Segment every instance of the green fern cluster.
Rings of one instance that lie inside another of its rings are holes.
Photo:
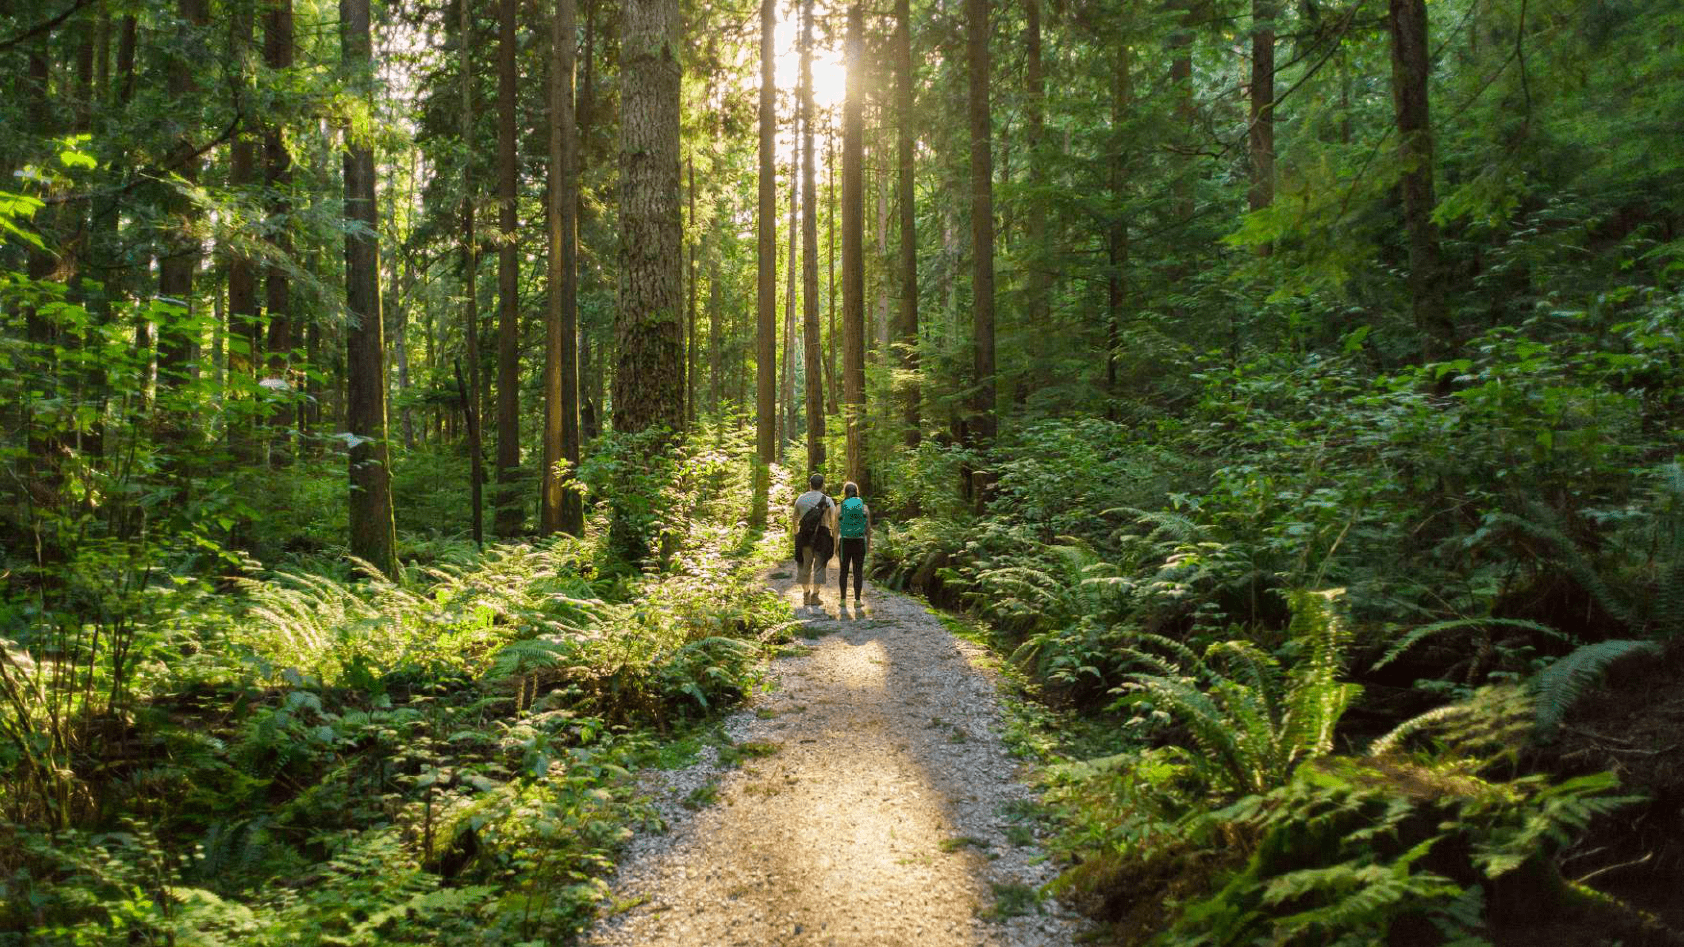
[[[1187,727],[1200,752],[1195,758],[1212,785],[1227,793],[1261,793],[1284,783],[1300,763],[1332,752],[1334,727],[1361,690],[1356,685],[1341,681],[1351,637],[1348,627],[1334,604],[1340,590],[1292,593],[1291,642],[1298,656],[1289,668],[1247,640],[1230,640],[1211,645],[1201,656],[1179,642],[1157,635],[1140,635],[1127,656],[1150,670],[1129,674],[1122,704],[1165,714]]]

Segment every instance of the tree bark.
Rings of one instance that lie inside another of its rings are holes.
[[[919,290],[917,268],[915,169],[915,150],[916,144],[909,0],[896,0],[896,26],[895,49],[897,129],[897,158],[900,232],[899,255],[900,284],[899,323],[895,334],[900,346],[900,364],[907,377],[903,391],[903,440],[908,447],[918,446],[921,430],[921,394],[917,374],[919,367]],[[1027,0],[1033,6],[1039,0]]]
[[[159,296],[178,302],[190,315],[193,309],[193,286],[203,249],[194,231],[195,210],[189,197],[179,187],[169,186],[163,204],[172,234],[165,241],[159,264]],[[195,101],[198,92],[196,64],[182,61],[170,64],[166,84],[172,109],[181,123],[169,162],[187,187],[197,183],[201,163],[195,138],[198,130],[188,117],[199,114]],[[196,335],[187,328],[190,318],[178,324],[159,327],[158,356],[160,379],[167,387],[182,385],[191,371]],[[197,42],[202,28],[209,23],[208,0],[178,0],[177,9],[181,32],[179,38],[184,52]]]
[[[348,311],[354,323],[347,328],[346,368],[347,384],[346,423],[354,442],[349,450],[350,494],[350,552],[390,577],[397,571],[395,528],[390,483],[383,334],[379,285],[378,217],[373,143],[359,139],[347,128],[344,159],[345,209],[349,225],[345,240],[345,273]],[[342,58],[353,75],[357,94],[372,106],[373,63],[368,0],[339,0]]]
[[[464,324],[468,377],[462,393],[470,459],[471,523],[475,545],[483,545],[483,453],[480,435],[481,404],[480,355],[478,343],[477,271],[478,262],[472,158],[468,150],[473,147],[473,92],[471,0],[457,0],[459,24],[461,97],[460,133],[465,152],[463,166],[462,246],[465,305]]]
[[[1026,319],[1031,342],[1029,374],[1037,387],[1042,381],[1041,373],[1048,370],[1050,357],[1048,344],[1053,337],[1050,321],[1052,274],[1047,256],[1047,223],[1043,150],[1045,130],[1045,87],[1042,51],[1041,0],[1025,0],[1026,94],[1026,123],[1025,136],[1027,175],[1029,194],[1025,211],[1025,224],[1027,280]]]
[[[262,363],[262,329],[257,304],[257,269],[248,256],[236,250],[228,255],[228,299],[229,335],[237,335],[248,343],[249,351],[239,362],[242,370],[254,372]],[[248,87],[242,66],[253,40],[254,24],[251,5],[235,5],[230,21],[230,53],[239,75],[234,86],[236,99],[244,95]],[[237,191],[249,188],[256,181],[256,143],[251,132],[243,127],[236,132],[230,148],[229,185]],[[251,431],[240,432],[236,440],[242,452],[246,451]],[[230,369],[235,361],[230,357]]]
[[[287,193],[292,181],[291,157],[283,139],[281,121],[271,116],[265,124],[264,143],[266,185],[270,194],[268,210],[271,219],[267,236],[278,258],[290,256],[293,248],[290,227],[285,219],[292,206]],[[265,306],[268,316],[268,371],[271,377],[291,380],[291,353],[296,344],[290,293],[290,277],[285,266],[277,264],[268,266],[265,277]],[[274,0],[264,19],[264,56],[266,66],[277,71],[291,69],[294,59],[294,33],[292,0]],[[270,447],[271,464],[287,464],[291,458],[291,439],[286,430],[294,413],[290,403],[284,402],[277,405],[271,424],[275,430]]]
[[[825,427],[824,394],[818,296],[816,171],[813,133],[814,95],[812,74],[813,18],[813,0],[801,0],[801,70],[800,81],[802,194],[803,198],[802,251],[806,439],[808,467],[811,472],[823,471],[825,462]]]
[[[757,285],[756,362],[756,436],[758,460],[765,466],[776,461],[776,292],[775,287],[776,249],[775,136],[775,10],[773,0],[760,0],[761,34],[760,38],[761,76],[758,123]]]
[[[576,0],[556,0],[552,36],[549,225],[550,288],[546,337],[544,470],[541,509],[541,532],[546,535],[558,530],[577,536],[583,533],[583,514],[580,494],[569,488],[580,457],[580,425],[577,344],[577,236],[578,152],[573,99],[577,21]]]
[[[1423,359],[1430,362],[1449,357],[1459,345],[1449,311],[1443,285],[1440,238],[1431,217],[1434,207],[1434,145],[1430,118],[1428,83],[1430,68],[1427,13],[1424,0],[1389,0],[1388,21],[1392,55],[1392,89],[1402,171],[1401,187],[1410,254],[1409,286],[1415,323],[1423,339]]]
[[[697,418],[696,396],[697,358],[697,244],[699,237],[696,232],[696,186],[693,154],[687,158],[689,227],[690,235],[688,246],[689,259],[685,274],[687,309],[685,392],[687,424],[694,426]]]
[[[843,113],[842,196],[842,268],[844,352],[843,357],[844,420],[846,433],[846,477],[863,486],[865,465],[863,437],[865,402],[864,344],[865,328],[863,245],[863,143],[862,125],[864,50],[862,5],[856,1],[848,6],[845,44],[846,84]]]
[[[517,118],[517,0],[499,0],[498,87],[497,113],[499,230],[498,237],[498,341],[496,478],[498,485],[494,517],[494,532],[501,539],[519,536],[524,526],[523,503],[520,491],[519,402],[519,253],[516,132]]]
[[[1249,139],[1252,177],[1248,197],[1249,210],[1255,212],[1273,205],[1275,153],[1274,110],[1275,32],[1276,0],[1252,0],[1253,23],[1251,76],[1249,102]],[[1264,243],[1256,250],[1261,257],[1272,254],[1272,244]]]
[[[795,437],[797,422],[795,393],[796,311],[796,282],[798,242],[800,234],[798,228],[800,138],[799,113],[792,127],[791,178],[786,274],[786,288],[782,359],[782,414],[779,453],[782,460],[788,442]]]
[[[1106,394],[1114,399],[1120,395],[1118,357],[1127,291],[1126,271],[1130,252],[1129,233],[1125,209],[1128,182],[1124,124],[1133,106],[1132,69],[1130,49],[1126,39],[1119,42],[1112,86],[1112,152],[1110,180],[1114,213],[1107,235],[1108,271],[1108,307],[1106,361]]]
[[[830,408],[832,414],[840,414],[840,383],[836,365],[836,354],[841,342],[837,323],[836,288],[836,242],[837,226],[836,181],[837,175],[835,137],[833,126],[827,134],[827,200],[829,219],[827,234],[827,272],[828,344],[826,352],[826,372],[829,383]]]
[[[969,94],[971,207],[972,211],[973,328],[974,346],[972,418],[967,428],[975,444],[985,444],[992,440],[996,429],[994,250],[991,142],[989,31],[987,0],[966,0]]]
[[[679,149],[680,111],[679,16],[677,0],[628,0],[622,10],[621,62],[623,75],[620,138],[620,267],[616,337],[618,361],[613,386],[615,426],[624,433],[662,427],[678,433],[684,429],[684,364],[681,283],[682,240]]]

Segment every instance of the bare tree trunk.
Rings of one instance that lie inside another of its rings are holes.
[[[577,350],[577,243],[578,151],[573,101],[576,31],[576,0],[556,0],[552,35],[549,226],[550,288],[546,337],[544,466],[541,511],[541,532],[546,535],[558,530],[577,536],[583,533],[582,500],[577,492],[568,488],[580,458],[579,380]]]
[[[355,323],[346,329],[347,427],[354,440],[349,452],[350,490],[350,552],[390,577],[397,572],[395,529],[390,483],[383,334],[379,286],[378,219],[373,143],[359,139],[347,128],[344,161],[345,201],[347,219],[345,272],[348,310]],[[339,0],[342,57],[353,76],[359,94],[372,102],[373,64],[368,0]]]
[[[228,254],[227,305],[229,332],[247,341],[250,351],[240,362],[240,369],[250,371],[262,364],[261,321],[257,306],[257,269],[247,255],[236,250]],[[229,185],[236,190],[248,189],[256,180],[256,143],[251,132],[243,127],[236,131],[230,150]],[[230,20],[230,54],[234,64],[243,64],[253,39],[254,25],[251,5],[234,6]],[[241,424],[242,430],[229,433],[236,456],[255,455],[251,429]],[[238,100],[247,90],[243,73],[234,80],[235,108],[242,106]]]
[[[617,367],[613,383],[615,426],[631,433],[661,426],[678,433],[684,429],[684,364],[681,284],[682,238],[679,172],[680,76],[679,52],[680,26],[677,0],[627,0],[622,11],[622,70],[619,306],[616,317]]]
[[[464,324],[468,377],[465,384],[459,382],[465,415],[470,459],[471,519],[473,537],[477,545],[483,545],[483,486],[485,479],[481,438],[481,392],[477,292],[478,251],[475,218],[474,186],[471,155],[465,153],[463,167],[462,248],[465,301]],[[471,59],[472,35],[471,0],[457,0],[459,18],[461,91],[460,136],[465,150],[473,147],[473,72]]]
[[[768,465],[776,461],[776,353],[775,349],[776,315],[775,270],[776,265],[775,122],[775,10],[773,0],[761,0],[761,82],[758,121],[759,125],[757,239],[757,286],[756,379],[757,451],[760,464]]]
[[[193,285],[203,248],[193,231],[194,208],[190,199],[177,187],[169,187],[164,204],[174,235],[166,240],[159,263],[159,296],[178,302],[191,313],[193,306]],[[178,386],[191,372],[196,339],[183,324],[159,328],[158,355],[160,377],[166,386]],[[168,164],[188,187],[197,182],[201,164],[195,139],[198,129],[192,125],[190,117],[177,119],[188,124],[180,128]],[[191,63],[171,63],[166,84],[176,116],[196,116],[200,111],[189,102],[198,95],[197,70]],[[178,0],[177,11],[184,44],[190,46],[209,19],[208,0]]]
[[[278,258],[290,256],[293,248],[289,224],[284,221],[292,206],[286,192],[292,181],[291,157],[284,140],[280,121],[270,117],[264,133],[265,177],[270,196],[268,211],[273,221],[268,238]],[[289,274],[285,266],[278,263],[268,267],[265,276],[265,306],[269,319],[267,344],[269,376],[291,381],[291,352],[297,343],[293,324]],[[292,0],[275,0],[264,16],[264,60],[269,69],[280,71],[292,68],[295,52]],[[287,432],[295,413],[291,403],[281,402],[271,420],[273,432],[269,456],[272,464],[283,465],[291,462],[291,438]]]
[[[1250,146],[1252,179],[1248,197],[1249,209],[1255,212],[1271,206],[1274,194],[1275,139],[1274,130],[1274,81],[1276,0],[1253,0],[1252,7],[1253,18],[1249,142]],[[1258,247],[1259,256],[1270,256],[1273,245],[1266,243]]]
[[[1388,24],[1392,50],[1392,87],[1401,163],[1404,169],[1401,183],[1406,228],[1410,249],[1409,285],[1417,329],[1423,336],[1423,360],[1434,361],[1448,357],[1458,346],[1455,328],[1450,316],[1444,291],[1439,233],[1431,218],[1434,207],[1434,149],[1429,106],[1428,81],[1430,68],[1427,13],[1424,0],[1389,0]]]
[[[1025,0],[1026,85],[1026,148],[1027,180],[1030,192],[1025,215],[1025,235],[1028,246],[1026,264],[1028,268],[1026,314],[1031,343],[1029,375],[1033,385],[1040,386],[1049,363],[1049,344],[1053,336],[1050,320],[1052,273],[1048,258],[1044,162],[1045,88],[1042,53],[1041,0]]]
[[[1118,349],[1120,345],[1124,309],[1127,293],[1126,270],[1130,254],[1129,233],[1123,210],[1127,184],[1127,161],[1123,148],[1125,138],[1123,128],[1133,104],[1130,48],[1126,39],[1119,42],[1112,88],[1112,165],[1110,169],[1112,199],[1116,209],[1107,237],[1108,266],[1108,305],[1106,371],[1106,394],[1114,400],[1119,394]]]
[[[696,212],[696,190],[694,161],[692,155],[687,157],[689,221],[689,228],[692,234],[688,247],[689,259],[685,274],[688,316],[686,338],[686,352],[685,393],[687,422],[693,427],[697,420],[696,391],[697,361],[697,292],[696,288],[697,266],[697,244],[700,237],[695,234]]]
[[[836,297],[836,236],[837,232],[836,207],[836,180],[837,176],[835,136],[833,127],[827,131],[827,176],[829,224],[827,234],[827,277],[828,285],[827,298],[829,331],[826,355],[826,372],[829,384],[830,412],[836,414],[841,414],[840,401],[839,375],[836,368],[836,353],[841,343],[838,331]]]
[[[795,437],[797,422],[795,393],[796,337],[796,283],[798,242],[800,234],[798,218],[800,159],[800,123],[798,114],[792,128],[792,134],[790,206],[786,274],[786,288],[782,359],[782,415],[779,451],[782,459],[787,448],[787,442]]]
[[[974,394],[969,432],[976,443],[985,444],[992,440],[996,430],[994,275],[994,232],[992,188],[989,33],[987,0],[966,0],[968,54],[973,273]]]
[[[811,472],[822,471],[825,461],[825,415],[818,291],[816,174],[813,132],[814,100],[811,62],[813,41],[813,0],[803,0],[801,7],[800,143],[803,205],[802,236],[803,305],[806,439],[808,467]]]
[[[896,71],[897,153],[900,240],[899,247],[900,290],[899,323],[895,335],[899,342],[901,368],[910,375],[904,390],[903,436],[906,446],[915,447],[919,443],[921,427],[921,395],[916,376],[919,366],[919,299],[916,228],[914,98],[910,30],[910,0],[896,0],[895,67]]]
[[[499,18],[497,127],[498,131],[498,198],[499,204],[497,430],[496,473],[498,488],[494,508],[494,532],[503,539],[520,535],[524,525],[523,501],[519,488],[519,340],[520,336],[518,290],[519,276],[518,170],[516,144],[517,106],[517,0],[499,0]]]
[[[863,437],[865,402],[865,325],[863,247],[863,142],[862,125],[864,49],[862,5],[857,1],[848,7],[844,56],[847,73],[843,115],[842,190],[843,300],[844,351],[843,356],[844,420],[846,428],[846,477],[864,486],[865,463]]]

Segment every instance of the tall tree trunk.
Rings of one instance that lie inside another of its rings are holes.
[[[844,419],[846,434],[846,477],[865,487],[865,463],[863,437],[865,402],[865,326],[863,246],[863,138],[862,124],[864,49],[862,4],[855,2],[848,6],[844,56],[846,68],[846,87],[843,110],[842,197],[842,269],[844,352],[843,359]]]
[[[919,364],[919,299],[916,227],[914,99],[910,30],[910,0],[896,0],[895,67],[896,71],[897,153],[900,240],[899,247],[900,294],[899,321],[895,334],[900,347],[900,363],[907,376],[903,393],[904,443],[910,447],[918,446],[921,428],[921,395],[917,375]],[[1039,0],[1028,0],[1033,5]]]
[[[1045,88],[1042,51],[1041,0],[1025,0],[1026,80],[1027,84],[1025,144],[1029,195],[1025,212],[1025,235],[1028,248],[1026,263],[1028,269],[1026,311],[1030,344],[1030,376],[1034,385],[1039,386],[1049,366],[1048,344],[1053,336],[1050,321],[1052,273],[1048,259],[1044,162],[1043,150],[1045,127]]]
[[[178,302],[191,313],[193,306],[193,285],[203,248],[195,232],[193,201],[179,187],[168,187],[164,207],[173,233],[165,242],[163,254],[159,262],[159,296]],[[181,124],[167,163],[189,188],[197,182],[201,163],[196,140],[198,129],[189,117],[199,113],[193,101],[198,95],[196,64],[182,61],[170,65],[166,84],[173,111]],[[191,372],[196,335],[189,329],[191,318],[160,328],[158,342],[159,374],[165,386],[178,387]],[[209,20],[208,0],[177,0],[177,14],[180,21],[182,52],[193,47]]]
[[[291,158],[283,137],[281,121],[270,116],[264,131],[265,177],[270,196],[268,210],[271,220],[267,236],[278,258],[290,257],[292,250],[291,227],[285,220],[292,206],[287,193],[292,181]],[[293,380],[290,371],[291,353],[296,344],[292,313],[289,273],[285,265],[278,262],[267,268],[265,279],[265,306],[268,316],[268,371],[271,377]],[[269,69],[278,71],[291,69],[294,59],[294,33],[292,0],[274,0],[264,18],[264,60]],[[275,464],[287,464],[291,459],[290,438],[287,432],[293,412],[291,404],[284,402],[277,404],[271,424],[275,431],[270,447],[270,461]]]
[[[825,415],[818,291],[816,171],[813,134],[814,96],[812,74],[813,0],[802,0],[801,8],[800,139],[803,206],[802,239],[803,305],[806,439],[808,467],[811,472],[822,472],[825,462]]]
[[[463,171],[462,244],[465,305],[464,325],[468,375],[463,395],[470,460],[471,521],[473,537],[477,545],[483,545],[483,451],[481,441],[481,391],[477,293],[478,251],[475,218],[474,182],[472,173],[473,119],[472,19],[469,0],[457,0],[459,24],[461,96],[460,135],[464,148]]]
[[[1127,197],[1127,158],[1124,151],[1124,125],[1133,106],[1131,51],[1126,38],[1119,41],[1112,87],[1112,130],[1110,184],[1115,215],[1107,233],[1108,273],[1108,312],[1106,346],[1106,393],[1112,400],[1119,396],[1118,356],[1127,290],[1126,275],[1130,251],[1129,234],[1124,205]]]
[[[1269,207],[1273,203],[1275,154],[1274,113],[1275,30],[1276,0],[1252,0],[1253,26],[1251,76],[1249,101],[1251,169],[1252,177],[1248,197],[1249,208],[1254,212]],[[1259,256],[1270,256],[1273,245],[1265,243],[1258,247]]]
[[[1444,292],[1439,234],[1431,218],[1434,207],[1434,145],[1430,118],[1428,84],[1430,68],[1427,13],[1424,0],[1389,0],[1388,27],[1391,39],[1393,97],[1403,175],[1401,181],[1405,221],[1410,250],[1409,284],[1415,323],[1423,339],[1423,360],[1434,361],[1448,357],[1459,346]]]
[[[228,254],[227,307],[230,335],[237,335],[248,343],[249,351],[239,362],[241,370],[250,372],[262,364],[261,321],[257,305],[257,272],[253,260],[237,249]],[[230,54],[238,73],[235,86],[235,108],[245,107],[243,100],[248,88],[243,65],[253,39],[254,23],[251,5],[239,4],[234,6],[230,20]],[[249,189],[256,179],[256,143],[253,132],[243,127],[237,130],[230,148],[229,184],[236,190]],[[249,429],[233,438],[237,450],[243,453],[251,446]]]
[[[584,6],[583,61],[580,70],[576,117],[578,150],[579,180],[583,182],[591,157],[590,148],[595,111],[595,53],[597,33],[596,18],[598,2],[587,0]],[[590,327],[581,322],[578,333],[579,339],[580,416],[582,440],[595,439],[600,433],[600,413],[605,389],[604,356],[594,353]],[[575,202],[580,221],[584,221],[589,208]]]
[[[379,286],[378,219],[373,143],[346,129],[344,167],[346,217],[345,272],[348,311],[354,322],[347,330],[346,363],[347,389],[346,424],[355,444],[349,450],[350,492],[350,552],[388,576],[397,572],[395,528],[390,482],[383,333]],[[374,71],[368,0],[339,0],[342,59],[353,76],[358,95],[372,108]]]
[[[685,275],[687,306],[685,393],[687,423],[694,427],[697,418],[696,395],[697,355],[697,294],[696,287],[697,265],[697,245],[700,237],[696,232],[696,192],[694,162],[692,155],[687,158],[689,220],[690,238],[688,248],[689,257]]]
[[[790,205],[786,274],[786,302],[783,334],[782,371],[782,427],[783,435],[780,441],[780,457],[796,433],[797,419],[795,392],[796,338],[796,283],[798,242],[800,237],[798,218],[800,159],[800,141],[799,114],[792,124]]]
[[[775,289],[776,249],[775,138],[775,0],[760,0],[761,34],[760,39],[761,79],[758,122],[759,132],[758,159],[756,375],[756,440],[758,461],[765,466],[776,461],[776,293]],[[764,503],[756,509],[763,523]]]
[[[583,533],[583,514],[580,494],[569,488],[580,457],[580,435],[577,297],[577,251],[578,149],[573,101],[577,10],[576,0],[556,0],[552,36],[549,225],[550,288],[546,338],[544,467],[541,510],[541,531],[546,535],[558,530],[577,536]]]
[[[1176,120],[1175,141],[1188,140],[1192,134],[1194,118],[1192,77],[1193,13],[1194,0],[1169,0],[1168,9],[1178,12],[1168,44],[1171,57],[1169,76]],[[1191,222],[1195,208],[1192,186],[1192,161],[1186,154],[1178,158],[1172,179],[1173,213],[1184,224]],[[1185,275],[1185,266],[1177,266],[1172,277],[1178,279]]]
[[[836,245],[837,223],[836,183],[837,171],[834,126],[827,130],[827,177],[829,225],[827,231],[827,270],[828,344],[826,354],[826,372],[829,383],[830,411],[834,414],[841,414],[840,400],[839,375],[836,368],[836,354],[841,342],[838,330],[836,296]]]
[[[680,113],[679,14],[677,0],[628,0],[622,10],[621,64],[623,77],[620,140],[620,266],[616,337],[618,361],[612,388],[616,429],[630,433],[662,426],[678,433],[684,429],[684,364],[681,284],[682,241],[679,148]]]
[[[973,275],[974,392],[968,429],[975,443],[986,444],[994,438],[996,424],[994,257],[994,234],[992,186],[989,33],[987,0],[966,0],[968,57]]]
[[[523,501],[519,488],[520,449],[519,444],[519,241],[516,138],[517,112],[517,0],[499,0],[498,86],[497,115],[498,141],[498,197],[499,201],[497,431],[496,476],[498,487],[494,508],[494,533],[503,539],[518,536],[524,527]]]

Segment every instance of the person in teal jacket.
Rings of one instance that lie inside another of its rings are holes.
[[[844,497],[837,514],[838,535],[840,542],[840,603],[845,605],[850,567],[854,574],[854,601],[857,608],[860,604],[863,579],[863,566],[869,543],[871,521],[869,509],[860,497],[858,485],[851,481],[844,484]]]

